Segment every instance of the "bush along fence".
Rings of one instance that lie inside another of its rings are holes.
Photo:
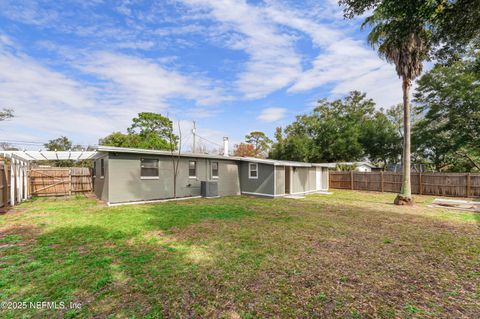
[[[456,197],[480,197],[480,173],[411,173],[412,194],[429,195],[449,196]],[[391,172],[372,172],[366,173],[349,171],[351,172],[330,172],[329,185],[330,189],[345,189],[400,193],[402,182],[402,174]]]

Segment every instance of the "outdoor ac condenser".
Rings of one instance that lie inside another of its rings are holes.
[[[209,197],[217,197],[218,195],[218,182],[216,181],[201,181],[201,196],[204,197],[208,198]]]

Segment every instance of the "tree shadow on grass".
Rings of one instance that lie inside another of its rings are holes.
[[[34,243],[27,246],[18,245],[25,234],[10,235],[9,239],[17,243],[1,252],[1,263],[0,286],[2,291],[0,295],[2,301],[51,302],[63,303],[77,302],[83,305],[80,310],[66,309],[49,310],[45,309],[6,310],[5,316],[14,318],[23,315],[49,318],[79,316],[84,317],[97,316],[106,316],[113,313],[128,316],[156,316],[163,311],[162,295],[166,296],[163,301],[168,306],[172,294],[181,298],[181,290],[175,292],[171,285],[161,286],[161,282],[171,280],[169,276],[176,276],[180,273],[187,273],[198,266],[188,256],[188,243],[182,243],[183,249],[178,249],[175,243],[158,246],[143,244],[139,241],[131,243],[132,234],[113,231],[97,226],[60,228],[41,234]]]
[[[30,234],[23,228],[11,229],[6,241],[9,246],[0,251],[0,266],[2,270],[0,277],[0,296],[3,301],[16,301],[37,302],[48,301],[66,304],[66,309],[49,310],[45,309],[6,310],[6,317],[16,317],[23,315],[49,318],[54,317],[73,317],[106,316],[110,314],[161,317],[161,313],[173,315],[170,311],[172,303],[183,304],[190,308],[199,301],[208,304],[204,296],[192,298],[192,291],[200,291],[209,285],[201,283],[207,278],[198,278],[196,271],[200,268],[213,263],[214,254],[209,251],[208,247],[175,238],[171,231],[208,220],[226,220],[242,218],[252,213],[242,207],[233,207],[225,205],[211,206],[165,204],[167,205],[144,206],[133,214],[147,214],[148,218],[136,215],[145,220],[145,226],[141,228],[120,228],[113,226],[90,225],[73,227],[60,227],[53,230],[44,232],[39,228],[29,230]],[[78,310],[67,308],[70,302],[82,303],[82,308]],[[26,245],[21,244],[25,238],[35,238]],[[111,209],[106,213],[111,214],[119,213],[118,209]],[[185,310],[193,315],[196,311],[192,308]],[[193,282],[184,279],[194,276]]]

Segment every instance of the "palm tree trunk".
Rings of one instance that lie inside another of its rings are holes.
[[[397,196],[394,203],[398,205],[412,205],[413,201],[411,191],[411,138],[410,115],[410,110],[409,93],[411,85],[411,81],[409,79],[403,78],[403,82],[402,86],[403,92],[404,120],[404,139],[403,146],[402,167],[403,171],[402,178],[402,183],[401,192]]]

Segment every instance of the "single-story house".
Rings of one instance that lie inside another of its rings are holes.
[[[380,168],[379,168],[373,164],[368,162],[339,162],[335,163],[322,163],[322,165],[326,165],[329,169],[334,170],[336,170],[338,166],[349,167],[356,167],[352,170],[359,172],[370,172],[380,170]]]
[[[178,197],[195,197],[201,195],[201,181],[214,181],[217,196],[242,195],[248,195],[270,197],[274,198],[289,195],[296,195],[328,191],[328,167],[324,164],[320,164],[218,155],[194,153],[182,153],[179,157],[179,164],[176,187]],[[94,191],[97,197],[110,204],[167,199],[174,197],[173,186],[174,179],[172,155],[169,151],[152,150],[99,146],[94,161]]]

